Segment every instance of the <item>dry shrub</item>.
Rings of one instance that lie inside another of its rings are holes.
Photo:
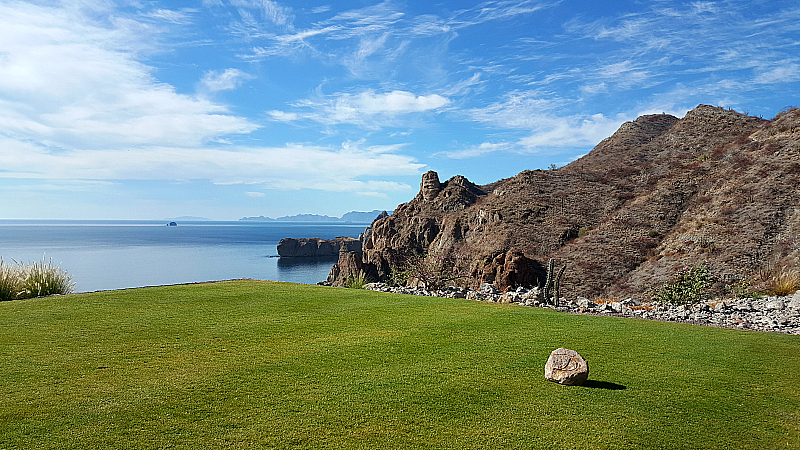
[[[775,274],[766,282],[766,289],[769,294],[777,296],[785,296],[793,293],[800,289],[800,272],[797,268],[784,266],[779,269],[777,269]]]

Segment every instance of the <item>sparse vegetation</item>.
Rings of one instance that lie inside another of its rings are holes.
[[[74,289],[74,284],[70,275],[59,266],[53,266],[52,258],[48,261],[44,259],[40,262],[36,262],[28,264],[15,263],[14,265],[8,265],[0,257],[0,301],[29,298],[72,293]]]
[[[745,279],[741,279],[732,284],[727,285],[727,290],[728,294],[735,298],[759,298],[763,295],[754,289],[752,284],[749,280]]]
[[[404,286],[410,281],[431,290],[440,289],[466,278],[466,259],[463,254],[453,251],[437,251],[413,256],[406,258],[404,263],[392,267],[391,274],[391,280],[392,284]]]

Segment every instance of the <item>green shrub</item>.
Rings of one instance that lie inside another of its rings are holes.
[[[693,304],[710,297],[710,291],[716,279],[707,263],[704,263],[699,266],[687,266],[682,269],[673,277],[672,281],[653,291],[653,300],[669,303],[678,304]]]
[[[581,227],[578,232],[578,237],[583,237],[589,234],[590,233],[590,229],[587,227]]]
[[[411,275],[408,267],[399,265],[392,265],[390,268],[390,273],[387,282],[390,286],[401,287],[405,287]]]

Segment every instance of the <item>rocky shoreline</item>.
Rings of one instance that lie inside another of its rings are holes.
[[[793,295],[782,297],[774,297],[708,300],[690,306],[666,304],[656,302],[644,303],[631,299],[598,303],[582,297],[568,301],[562,298],[558,306],[541,304],[538,300],[538,289],[534,288],[530,290],[523,288],[501,294],[493,285],[483,284],[478,291],[456,287],[451,287],[437,291],[431,291],[420,288],[393,287],[383,283],[370,283],[364,286],[370,290],[414,295],[459,298],[496,303],[515,304],[522,306],[544,307],[575,314],[603,315],[688,323],[710,326],[800,335],[800,290]]]

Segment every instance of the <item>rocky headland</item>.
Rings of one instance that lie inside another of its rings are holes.
[[[362,248],[361,241],[357,239],[349,237],[342,236],[329,240],[315,237],[311,238],[284,238],[277,244],[277,252],[280,257],[333,257],[338,256],[341,251],[361,253]]]
[[[376,220],[362,239],[362,251],[343,251],[328,281],[339,286],[358,272],[375,281],[388,282],[393,269],[416,255],[441,254],[455,255],[465,266],[459,286],[474,290],[488,283],[502,294],[544,285],[545,265],[552,258],[559,267],[566,266],[560,294],[574,302],[579,298],[630,298],[641,303],[650,299],[653,288],[668,282],[681,267],[708,263],[719,281],[713,288],[716,299],[731,295],[735,286],[778,267],[795,267],[800,256],[800,136],[800,108],[789,109],[769,120],[702,104],[681,118],[665,114],[645,115],[626,123],[582,158],[555,170],[525,170],[516,176],[485,185],[476,185],[459,175],[442,182],[435,171],[424,174],[417,197],[397,207],[393,214]]]

